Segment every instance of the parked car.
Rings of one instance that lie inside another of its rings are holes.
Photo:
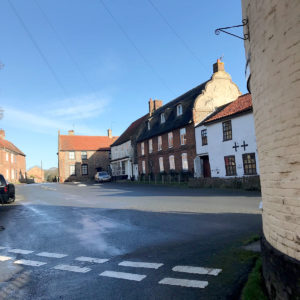
[[[12,184],[7,182],[2,174],[0,174],[0,203],[4,204],[5,203],[14,202],[15,200],[15,186]]]
[[[111,177],[107,172],[103,171],[99,172],[97,172],[95,176],[95,181],[98,182],[107,182],[111,181]]]

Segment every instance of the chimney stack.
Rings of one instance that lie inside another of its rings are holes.
[[[68,135],[74,135],[74,130],[69,130],[68,133]]]
[[[111,140],[112,136],[112,130],[110,129],[107,130],[108,136]]]
[[[2,129],[0,129],[0,138],[5,139],[5,131]]]
[[[222,60],[218,59],[217,58],[217,62],[214,64],[213,65],[213,73],[215,73],[219,71],[225,71],[224,67],[224,63],[220,61]]]
[[[150,97],[149,104],[149,112],[150,116],[152,115],[154,111],[161,107],[163,105],[163,101],[161,100],[155,100],[153,101]]]
[[[154,104],[152,99],[151,97],[148,103],[149,103],[149,112],[150,116],[151,116],[154,110]]]

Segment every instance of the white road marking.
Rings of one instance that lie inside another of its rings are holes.
[[[78,184],[77,186],[80,187],[84,187],[88,185],[84,184]]]
[[[82,273],[86,273],[90,271],[92,269],[85,267],[81,267],[69,265],[60,264],[62,265],[58,265],[53,268],[59,270],[68,271]]]
[[[45,252],[41,252],[35,255],[39,256],[53,258],[62,258],[68,256],[65,254],[53,253]]]
[[[171,270],[178,272],[190,273],[195,274],[208,275],[212,275],[216,276],[223,270],[221,269],[217,269],[200,267],[186,266],[176,266]]]
[[[6,249],[7,247],[0,246],[0,250]]]
[[[21,254],[29,254],[35,252],[33,251],[28,250],[16,249],[12,249],[7,251],[9,252]]]
[[[5,261],[13,259],[11,258],[13,257],[1,256],[0,257],[0,261]]]
[[[160,281],[159,280],[159,284],[171,285],[187,287],[200,288],[205,288],[208,284],[208,282],[206,281],[192,280],[173,278],[165,278]]]
[[[121,266],[131,267],[144,268],[148,268],[157,269],[164,265],[161,263],[156,263],[140,262],[126,261],[124,261],[118,264]]]
[[[46,264],[47,263],[38,261],[26,260],[21,260],[23,259],[15,261],[13,262],[16,264],[18,264],[32,266],[41,266]]]
[[[146,275],[135,274],[131,273],[120,272],[110,271],[105,271],[102,273],[98,275],[102,276],[116,278],[130,280],[135,281],[139,281],[143,280],[146,276]]]
[[[110,260],[108,259],[102,259],[98,258],[86,257],[80,256],[82,257],[78,257],[74,260],[85,262],[97,263],[101,264],[106,262]]]

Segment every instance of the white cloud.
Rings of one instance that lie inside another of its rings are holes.
[[[57,130],[67,131],[74,128],[77,134],[98,135],[101,133],[97,130],[91,128],[85,124],[85,120],[94,118],[98,116],[106,110],[108,105],[109,101],[105,99],[100,99],[90,95],[80,97],[63,100],[59,102],[52,102],[51,107],[48,105],[36,111],[30,112],[14,108],[15,107],[4,106],[4,116],[2,121],[3,125],[7,124],[16,128],[25,129],[30,131],[53,135],[57,134]]]
[[[65,120],[73,120],[82,119],[93,118],[99,115],[104,112],[108,105],[109,101],[103,98],[100,98],[93,94],[88,95],[66,99],[62,101],[54,103],[53,105],[56,109],[50,109],[49,114],[56,117],[62,118]]]

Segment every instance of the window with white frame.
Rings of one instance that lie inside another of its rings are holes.
[[[145,153],[144,142],[142,142],[141,145],[141,155],[144,155]]]
[[[163,157],[159,157],[159,164],[160,172],[163,172],[164,170]]]
[[[6,151],[6,161],[10,160],[9,159],[9,155]]]
[[[14,155],[15,154],[11,153],[11,163],[15,162],[14,161]]]
[[[178,105],[177,106],[177,116],[183,115],[182,114],[182,105],[180,104]]]
[[[9,179],[9,171],[10,170],[6,169],[6,179]]]
[[[182,170],[187,171],[188,169],[188,164],[187,153],[182,153]]]
[[[86,160],[87,158],[87,152],[86,151],[82,151],[81,154],[81,158],[82,160]]]
[[[168,147],[171,148],[173,147],[173,132],[169,132],[168,135]]]
[[[75,152],[74,151],[70,151],[69,154],[69,158],[70,160],[74,160],[75,158]]]
[[[82,164],[81,167],[82,175],[88,175],[88,165],[86,164]]]
[[[150,122],[149,120],[147,123],[148,130],[150,130],[151,129]]]
[[[181,128],[180,131],[180,143],[181,145],[185,145],[186,143],[186,130],[185,128]]]
[[[172,156],[169,156],[169,160],[170,170],[175,170],[175,164],[174,155],[170,155]]]
[[[152,140],[151,138],[148,142],[149,146],[149,153],[152,153],[153,151],[153,145]]]
[[[14,180],[15,176],[14,177],[15,174],[13,168],[11,171],[11,180]]]
[[[158,151],[162,150],[162,137],[160,136],[158,136]]]
[[[161,120],[161,124],[165,123],[165,117],[164,113],[161,113],[160,116]]]
[[[76,175],[75,169],[75,165],[71,165],[69,166],[70,176]]]
[[[146,172],[146,170],[145,161],[142,161],[142,173],[145,174]]]

